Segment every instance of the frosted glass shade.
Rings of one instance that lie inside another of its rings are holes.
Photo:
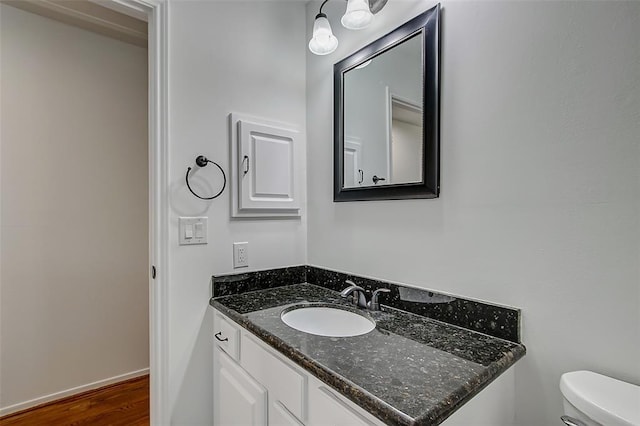
[[[348,0],[346,11],[341,20],[342,25],[347,29],[356,30],[367,27],[373,21],[373,15],[370,10],[367,0]]]
[[[333,35],[330,24],[326,16],[322,13],[317,15],[315,21],[314,20],[313,35],[309,43],[309,48],[311,52],[317,55],[326,55],[331,53],[336,50],[338,43],[337,38]]]

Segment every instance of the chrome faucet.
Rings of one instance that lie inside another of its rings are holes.
[[[368,303],[367,306],[370,310],[375,311],[380,311],[380,305],[378,300],[379,298],[379,293],[383,292],[388,294],[391,290],[387,288],[380,288],[376,290],[372,293],[372,295],[371,299]]]
[[[345,298],[352,294],[353,301],[354,305],[358,306],[360,308],[367,308],[367,303],[365,295],[365,290],[361,287],[357,285],[351,280],[347,280],[344,282],[350,286],[346,288],[340,293],[341,297]]]
[[[346,288],[340,293],[341,297],[345,298],[352,294],[353,304],[360,308],[366,308],[373,311],[380,311],[379,297],[379,293],[389,293],[391,289],[383,288],[379,288],[372,293],[371,301],[367,302],[364,289],[349,279],[344,282],[350,286]]]

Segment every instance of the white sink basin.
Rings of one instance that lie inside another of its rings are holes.
[[[376,325],[374,321],[360,314],[341,309],[328,307],[304,306],[284,311],[281,315],[282,321],[289,326],[297,330],[307,333],[321,336],[334,337],[347,337],[363,335],[375,329]]]

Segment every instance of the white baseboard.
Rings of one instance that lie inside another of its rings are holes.
[[[0,408],[0,417],[41,405],[53,401],[77,394],[113,384],[119,382],[131,379],[148,374],[149,374],[149,368],[139,370],[112,377],[76,387],[51,394],[19,403],[6,407]]]

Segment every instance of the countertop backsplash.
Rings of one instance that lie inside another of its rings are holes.
[[[234,274],[212,276],[212,296],[217,297],[244,293],[295,284],[308,283],[336,291],[340,291],[347,287],[346,280],[350,280],[370,292],[380,287],[389,288],[392,292],[380,294],[380,304],[405,311],[520,344],[520,309],[453,296],[425,289],[402,285],[307,265],[289,267]]]

